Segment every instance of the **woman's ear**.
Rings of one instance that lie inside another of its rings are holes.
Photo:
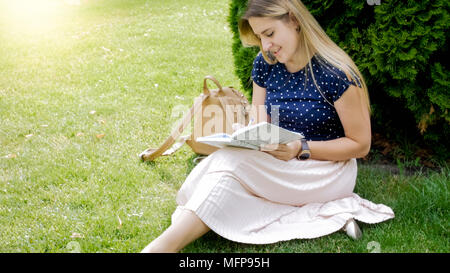
[[[292,12],[289,12],[289,22],[297,31],[298,33],[300,30],[300,25],[297,19]]]

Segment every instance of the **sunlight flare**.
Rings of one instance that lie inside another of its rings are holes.
[[[76,3],[80,3],[79,1],[57,0],[0,0],[0,8],[1,12],[0,16],[2,23],[10,29],[34,32],[40,32],[49,30],[57,26],[63,22],[65,12],[72,6],[76,6]]]

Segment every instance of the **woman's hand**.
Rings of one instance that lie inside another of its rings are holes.
[[[273,156],[278,159],[286,161],[290,160],[296,157],[299,152],[301,148],[301,141],[299,140],[295,140],[297,141],[293,141],[286,144],[271,144],[265,145],[259,150],[270,154]]]

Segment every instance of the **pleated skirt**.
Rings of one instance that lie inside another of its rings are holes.
[[[353,193],[357,175],[357,164],[355,159],[340,162],[311,160],[301,161],[294,159],[287,161],[277,159],[271,155],[260,151],[236,148],[222,148],[202,160],[190,173],[181,187],[176,198],[178,206],[171,218],[174,222],[182,210],[191,210],[212,230],[221,236],[233,241],[251,244],[266,244],[295,239],[315,238],[335,232],[343,228],[346,222],[351,218],[367,223],[378,223],[395,217],[392,209],[382,204],[375,204]]]

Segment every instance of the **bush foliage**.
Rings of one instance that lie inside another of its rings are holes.
[[[404,1],[389,0],[383,1],[339,0],[326,0],[322,1],[304,0],[305,4],[328,35],[334,41],[352,57],[364,76],[368,86],[373,111],[372,118],[374,133],[379,133],[394,141],[409,141],[423,147],[423,145],[432,148],[439,158],[448,157],[450,150],[448,146],[450,131],[450,84],[448,62],[448,44],[450,20],[449,15],[450,2],[446,0]],[[253,60],[260,48],[244,48],[239,38],[237,22],[245,10],[247,0],[232,0],[230,7],[229,22],[234,35],[233,50],[236,74],[240,78],[245,91],[251,94],[251,82],[250,77]]]

